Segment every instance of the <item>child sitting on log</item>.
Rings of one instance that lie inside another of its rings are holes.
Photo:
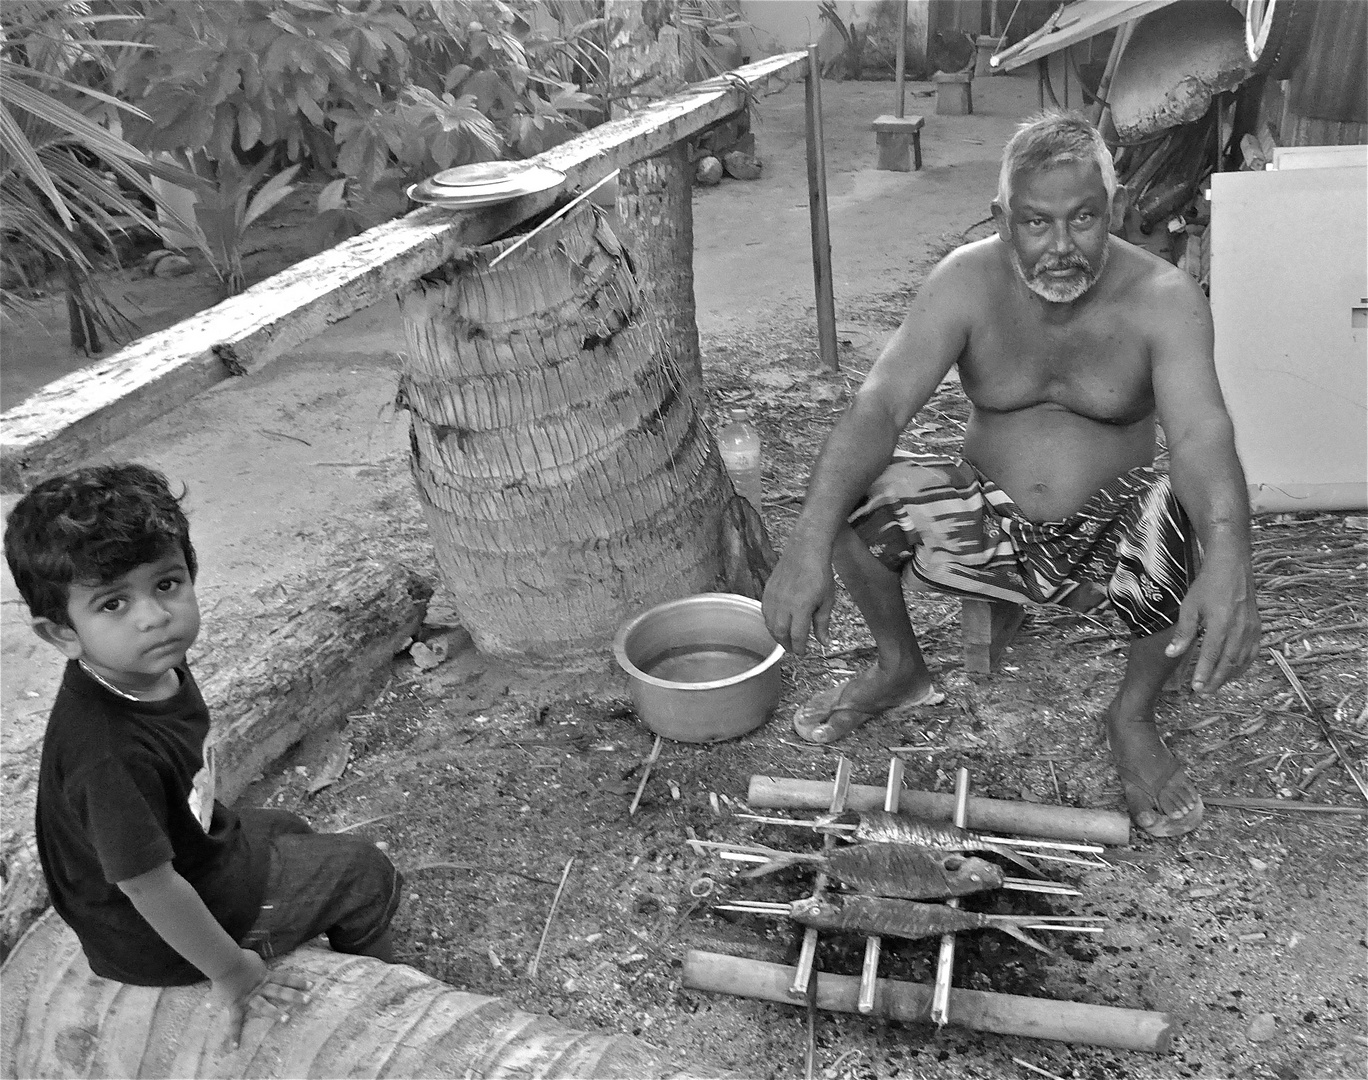
[[[315,833],[301,818],[281,810],[231,810],[216,800],[209,714],[185,659],[201,625],[194,584],[197,566],[186,517],[162,474],[139,464],[87,467],[44,481],[24,497],[9,515],[4,540],[5,555],[37,634],[69,659],[44,735],[37,796],[36,841],[53,907],[78,935],[93,973],[128,984],[169,986],[211,980],[211,999],[228,1014],[227,1044],[237,1046],[247,1010],[287,1018],[290,1005],[308,1001],[303,977],[269,970],[264,962],[324,933],[335,950],[393,960],[390,928],[403,880],[381,849],[356,836]]]

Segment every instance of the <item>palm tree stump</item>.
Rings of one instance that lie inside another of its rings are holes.
[[[598,208],[587,201],[493,267],[489,262],[516,242],[512,237],[474,250],[416,282],[400,298],[408,347],[398,395],[411,412],[412,469],[443,575],[464,624],[482,652],[560,665],[602,651],[624,619],[656,603],[716,587],[723,570],[724,520],[733,493],[716,448],[657,323],[646,308],[626,255]]]

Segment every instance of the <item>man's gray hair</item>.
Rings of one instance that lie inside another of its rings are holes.
[[[1111,154],[1100,134],[1082,114],[1077,112],[1045,112],[1031,117],[1020,124],[1004,149],[996,200],[1005,212],[1009,212],[1013,180],[1017,174],[1046,169],[1073,162],[1097,162],[1109,202],[1119,187]]]

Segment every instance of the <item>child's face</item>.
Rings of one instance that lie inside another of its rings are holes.
[[[194,587],[183,553],[177,550],[153,562],[140,565],[119,578],[97,585],[73,583],[69,588],[67,611],[71,627],[61,627],[44,619],[35,621],[35,630],[73,659],[78,659],[121,690],[136,695],[170,696],[161,692],[173,688],[166,674],[181,663],[199,631],[200,619]]]

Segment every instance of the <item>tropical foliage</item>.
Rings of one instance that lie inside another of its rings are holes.
[[[116,235],[134,227],[153,229],[148,210],[158,203],[147,176],[154,168],[141,151],[110,130],[121,120],[138,118],[138,111],[109,92],[110,81],[126,42],[109,36],[110,23],[119,21],[112,12],[94,13],[90,4],[6,0],[0,7],[0,220],[3,224],[5,259],[12,276],[32,283],[56,270],[67,284],[73,309],[73,344],[90,352],[102,349],[101,334],[115,336],[129,325],[93,285],[94,252],[114,249]],[[184,183],[195,183],[171,169],[157,170]],[[7,292],[2,299],[11,306],[16,298]]]
[[[396,165],[405,173],[421,174],[458,164],[539,153],[548,136],[582,128],[581,114],[594,114],[596,103],[571,82],[547,73],[543,60],[557,52],[558,35],[533,29],[533,4],[485,0],[243,0],[236,2],[145,3],[143,37],[151,46],[120,72],[116,87],[149,117],[130,127],[130,137],[153,150],[203,149],[214,161],[275,151],[287,162],[342,172],[368,191]]]

